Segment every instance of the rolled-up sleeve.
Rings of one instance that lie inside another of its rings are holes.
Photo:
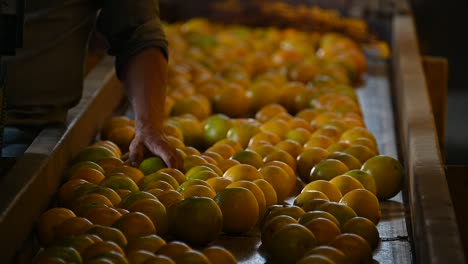
[[[156,47],[160,48],[166,58],[168,58],[168,44],[165,36],[160,18],[159,9],[159,1],[155,0],[103,0],[97,23],[98,30],[105,36],[110,45],[109,54],[116,56],[116,71],[118,78],[122,77],[121,72],[122,68],[132,56],[136,54],[143,49],[150,47]]]

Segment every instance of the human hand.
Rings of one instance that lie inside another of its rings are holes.
[[[131,165],[137,167],[141,162],[144,159],[145,153],[148,150],[153,154],[160,157],[165,163],[168,167],[175,168],[181,170],[183,166],[183,161],[182,157],[171,144],[167,141],[162,132],[155,131],[154,129],[147,129],[143,128],[141,129],[136,129],[135,137],[132,142],[129,148],[130,158]]]

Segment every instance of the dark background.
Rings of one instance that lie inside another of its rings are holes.
[[[448,60],[449,68],[449,76],[447,106],[446,127],[446,161],[447,165],[468,165],[468,53],[468,40],[466,35],[468,34],[468,16],[467,1],[459,0],[447,0],[443,1],[437,0],[413,0],[411,3],[419,39],[421,52],[424,55],[439,56],[444,57]]]

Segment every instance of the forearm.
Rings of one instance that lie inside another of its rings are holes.
[[[159,48],[146,48],[131,58],[122,70],[122,77],[129,99],[134,111],[135,116],[136,130],[143,130],[162,131],[162,127],[164,116],[164,106],[166,93],[167,73],[167,62]]]

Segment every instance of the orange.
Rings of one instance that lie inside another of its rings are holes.
[[[266,221],[264,223],[260,228],[261,232],[261,238],[262,244],[267,248],[271,247],[269,245],[271,242],[271,238],[275,232],[283,227],[287,224],[292,223],[298,223],[298,221],[294,218],[288,215],[280,215],[282,214],[273,216]]]
[[[126,254],[126,256],[125,256],[129,263],[141,264],[146,263],[146,261],[155,259],[156,257],[157,256],[153,253],[145,250],[135,250],[137,251],[132,251]]]
[[[268,207],[267,210],[261,219],[260,226],[262,226],[266,224],[269,220],[276,216],[281,215],[287,215],[292,217],[297,220],[298,219],[306,212],[301,208],[297,206],[288,204],[278,204]]]
[[[302,153],[303,149],[302,145],[297,142],[290,139],[285,139],[274,146],[278,149],[281,150],[288,152],[293,158],[295,158],[300,154]]]
[[[98,164],[94,162],[90,161],[84,161],[73,164],[70,168],[68,168],[65,174],[66,176],[67,181],[72,174],[76,171],[85,168],[90,168],[95,169],[101,172],[101,173],[105,173],[104,169]]]
[[[280,94],[279,90],[274,85],[271,81],[264,80],[260,80],[250,85],[247,93],[251,101],[251,111],[256,112],[263,107],[270,104],[277,102],[278,98],[279,98]]]
[[[207,147],[211,146],[220,140],[226,138],[228,132],[232,125],[231,119],[227,116],[223,114],[216,114],[209,117],[204,121],[203,132],[204,140]]]
[[[202,155],[205,159],[205,157],[209,157],[216,161],[216,164],[220,162],[225,159],[222,155],[216,152],[208,151],[206,151],[202,153]]]
[[[356,158],[352,155],[344,152],[334,152],[329,154],[328,159],[334,159],[338,160],[342,162],[347,166],[349,170],[360,169],[362,165],[362,163]]]
[[[235,154],[236,151],[235,151],[233,147],[228,144],[216,144],[206,150],[212,152],[213,152],[218,154],[224,158],[225,159],[229,158],[230,157]]]
[[[149,191],[148,192],[153,189],[158,189],[162,191],[170,190],[174,190],[174,188],[171,184],[166,181],[160,180],[156,180],[154,181],[148,182],[141,190],[145,191]]]
[[[334,178],[334,177],[345,173],[349,170],[347,166],[342,162],[338,160],[332,159],[324,159],[317,164],[311,169],[309,178],[308,179],[309,182],[319,180],[330,180]]]
[[[326,245],[321,245],[323,246],[318,246],[313,248],[306,253],[306,256],[310,254],[318,254],[326,257],[332,261],[332,263],[341,264],[347,263],[346,262],[346,257],[343,252],[339,250],[336,248]]]
[[[256,112],[255,117],[257,120],[263,123],[271,119],[275,116],[281,113],[287,113],[287,112],[286,108],[279,104],[273,103],[262,107],[261,109]]]
[[[319,245],[326,245],[330,243],[334,238],[340,234],[341,234],[340,228],[333,221],[326,218],[319,217],[310,220],[305,223],[304,226],[308,228],[315,236]]]
[[[89,194],[100,194],[106,197],[111,202],[113,206],[117,206],[120,203],[121,199],[117,192],[110,188],[101,186],[95,186],[97,185],[88,187],[85,186],[70,194],[73,196],[71,202],[70,200],[69,206],[72,206],[74,201],[80,197]]]
[[[310,149],[308,148],[318,147],[326,149],[333,145],[334,141],[333,139],[325,135],[311,135],[308,140],[304,143],[304,149]]]
[[[378,155],[367,160],[362,166],[361,170],[369,174],[374,178],[376,186],[376,195],[379,200],[383,200],[392,198],[399,193],[402,188],[404,179],[404,172],[403,167],[400,162],[396,159],[390,156],[382,155]]]
[[[366,137],[357,137],[359,138],[355,138],[348,141],[352,145],[362,145],[367,147],[370,149],[374,152],[378,154],[378,147],[375,142],[371,139]]]
[[[317,210],[310,210],[312,211],[308,211],[301,216],[298,220],[299,223],[305,225],[310,221],[317,218],[323,218],[327,219],[331,221],[339,228],[340,228],[340,224],[338,220],[330,213],[325,211]]]
[[[380,240],[378,229],[374,223],[368,219],[363,217],[354,217],[345,224],[343,228],[343,233],[351,233],[356,234],[362,237],[368,242],[372,249],[376,249]]]
[[[40,243],[45,246],[49,245],[54,241],[56,227],[61,224],[66,220],[70,218],[77,217],[72,210],[65,208],[57,207],[48,210],[41,214],[38,220],[37,226],[37,230]]]
[[[173,258],[183,253],[191,250],[191,247],[184,242],[174,240],[176,241],[171,241],[167,243],[156,252],[158,255],[162,255],[166,256],[170,258]]]
[[[302,189],[302,193],[303,192],[310,190],[314,190],[319,191],[325,194],[330,200],[331,201],[337,202],[341,199],[342,195],[338,187],[328,181],[324,180],[317,180],[309,183]]]
[[[221,177],[215,177],[213,178],[207,179],[206,181],[214,190],[217,193],[222,190],[227,186],[233,182],[233,181],[227,178]]]
[[[213,108],[214,112],[221,113],[226,115],[232,118],[235,117],[242,117],[247,116],[248,112],[250,108],[250,101],[246,91],[242,87],[238,86],[230,85],[221,90],[214,98],[213,103]]]
[[[187,146],[192,146],[197,148],[201,148],[204,146],[203,137],[203,129],[199,121],[195,116],[191,115],[184,115],[184,116],[172,121],[182,132],[183,136],[183,143]]]
[[[377,155],[376,154],[376,153],[367,147],[362,145],[353,145],[342,151],[345,153],[347,153],[353,156],[359,160],[362,163],[366,162],[369,159]]]
[[[227,170],[235,165],[239,165],[241,163],[236,160],[226,159],[224,160],[223,160],[218,163],[218,167],[222,172],[226,172]]]
[[[274,145],[280,142],[281,140],[281,138],[277,135],[271,132],[259,132],[250,138],[248,145],[249,147],[253,146],[262,142],[266,142]]]
[[[70,236],[76,236],[84,234],[92,227],[93,223],[87,219],[82,217],[73,217],[67,219],[60,224],[55,227],[55,231],[54,238],[55,241],[60,241]]]
[[[326,136],[330,138],[334,141],[336,141],[340,138],[341,132],[336,126],[327,125],[319,127],[311,136],[313,136],[312,137],[320,135]]]
[[[170,231],[173,236],[192,245],[205,245],[217,238],[221,231],[223,223],[223,214],[219,206],[213,199],[205,197],[190,197],[173,204],[168,209],[168,217],[170,225]]]
[[[238,161],[242,164],[247,164],[251,165],[256,168],[260,168],[263,164],[262,156],[256,152],[255,151],[246,149],[236,153],[229,159],[233,159]]]
[[[225,139],[221,139],[221,140],[215,143],[215,145],[218,144],[227,144],[231,146],[234,150],[236,153],[244,149],[240,143],[234,139],[226,138]],[[254,126],[256,125],[250,122],[247,122],[249,126],[250,125]],[[235,122],[236,120],[232,121]]]
[[[113,252],[117,253],[123,256],[124,252],[120,246],[114,242],[110,241],[101,241],[93,244],[86,248],[82,254],[82,257],[85,262],[93,259],[96,257]]]
[[[141,250],[145,250],[151,252],[156,252],[160,249],[165,245],[166,245],[166,241],[162,238],[155,234],[151,234],[153,235],[141,236],[136,238],[128,242],[127,247],[126,245],[125,250],[127,253],[133,251]]]
[[[209,187],[202,185],[193,185],[186,187],[181,193],[185,199],[195,196],[202,197],[215,198],[213,197],[217,194],[216,193],[212,188],[211,186]]]
[[[340,139],[340,141],[351,142],[351,141],[357,139],[355,138],[360,138],[362,137],[370,139],[374,144],[375,146],[377,142],[374,136],[368,129],[360,127],[355,127],[345,131],[341,136]]]
[[[277,196],[277,200],[280,202],[285,200],[291,193],[295,186],[295,182],[293,186],[291,180],[290,182],[290,177],[286,171],[282,168],[278,166],[272,165],[266,165],[259,170],[265,180],[273,187],[275,191]]]
[[[110,207],[95,207],[97,208],[92,208],[85,213],[84,212],[83,217],[95,224],[106,226],[112,226],[113,223],[123,215],[120,212],[114,208]]]
[[[176,100],[171,110],[171,116],[183,115],[188,113],[193,115],[200,120],[207,118],[212,112],[211,104],[209,100],[206,96],[199,94],[195,94],[180,100]]]
[[[254,194],[246,188],[236,187],[234,188],[226,188],[217,193],[214,200],[218,205],[222,213],[222,231],[228,233],[244,233],[253,229],[259,218],[259,208],[257,200]]]
[[[134,203],[141,200],[146,199],[152,199],[156,200],[157,199],[156,196],[146,191],[137,191],[131,193],[124,198],[122,200],[120,204],[119,205],[120,208],[127,209]]]
[[[138,186],[130,177],[118,175],[112,175],[103,180],[100,184],[102,186],[110,188],[114,190],[125,189],[134,192],[139,190]]]
[[[150,218],[144,214],[139,212],[132,212],[122,215],[112,226],[119,229],[124,233],[127,240],[131,240],[139,236],[155,234],[156,232],[156,228]]]
[[[360,263],[365,262],[363,263],[369,262],[372,257],[372,250],[370,246],[365,239],[355,234],[349,233],[344,233],[337,236],[329,245],[336,248],[344,253],[350,263]]]
[[[257,185],[251,181],[241,180],[240,181],[236,181],[226,186],[226,190],[228,188],[242,187],[247,189],[252,192],[255,196],[258,203],[259,213],[261,215],[262,215],[266,209],[266,203],[265,196],[261,188]]]
[[[349,192],[356,189],[364,189],[364,186],[356,179],[348,175],[344,174],[345,175],[340,175],[333,178],[330,182],[336,185],[342,194],[343,196]]]
[[[256,134],[261,132],[260,129],[255,123],[247,122],[248,123],[235,124],[228,130],[226,138],[239,143],[242,148],[244,149],[247,147],[250,140]]]
[[[82,259],[78,251],[72,247],[58,246],[51,246],[53,247],[48,247],[39,252],[36,258],[36,263],[82,263]]]
[[[104,170],[106,174],[113,170],[114,168],[125,165],[124,164],[124,163],[120,158],[114,157],[106,157],[108,158],[103,158],[96,161],[97,164],[101,166]]]
[[[203,264],[211,264],[210,260],[201,252],[197,250],[190,250],[188,251],[183,253],[173,258],[173,260],[177,263],[184,263]]]
[[[294,200],[293,204],[297,206],[301,207],[309,201],[316,199],[320,199],[329,200],[329,199],[323,192],[315,190],[306,190],[297,195],[295,199]]]
[[[358,216],[357,215],[352,208],[344,204],[336,202],[329,202],[321,205],[316,209],[318,210],[325,211],[331,214],[337,219],[340,224],[341,229],[346,223],[346,222],[354,217]]]
[[[254,180],[263,178],[261,173],[253,166],[248,164],[238,164],[231,167],[224,172],[223,177],[232,180],[233,182],[243,180],[253,181]]]
[[[169,136],[171,135],[167,136],[166,135],[166,139],[171,146],[177,149],[185,150],[185,143],[181,140],[173,136]],[[183,154],[188,154],[184,152],[186,151],[182,151],[185,153]]]
[[[144,175],[142,171],[136,168],[129,166],[124,165],[114,168],[110,173],[110,174],[115,173],[123,173],[127,175],[129,177],[136,183],[138,184],[140,180],[144,177]]]
[[[326,256],[319,254],[307,254],[306,252],[305,256],[298,261],[297,264],[306,264],[310,263],[319,264],[334,264],[335,262]]]
[[[351,144],[347,142],[341,141],[339,141],[329,146],[327,149],[330,153],[337,152],[343,152],[343,151],[351,146]]]
[[[132,126],[127,125],[127,126],[118,127],[111,130],[107,136],[107,140],[114,142],[124,154],[126,152],[129,150],[129,147],[135,136],[135,128]]]
[[[281,105],[282,105],[291,113],[296,113],[296,97],[306,90],[306,87],[304,83],[296,81],[290,81],[285,84],[280,88],[284,91],[281,96],[280,101]]]
[[[309,181],[310,174],[313,167],[327,157],[330,154],[325,149],[318,147],[313,147],[303,151],[302,153],[298,155],[296,159],[297,165],[297,172],[299,177],[304,181]]]
[[[117,128],[115,127],[120,127],[128,125],[130,125],[130,120],[128,117],[124,116],[113,116],[115,117],[111,117],[105,120],[101,128],[101,134],[102,138],[106,138],[112,129]]]
[[[308,229],[302,225],[294,223],[289,223],[291,224],[287,224],[272,235],[269,245],[270,250],[269,251],[274,259],[280,263],[296,263],[299,259],[303,257],[306,252],[317,245],[317,241],[313,233]]]
[[[266,208],[267,208],[272,205],[277,204],[278,202],[276,191],[270,183],[264,179],[258,179],[253,181],[262,191],[265,197],[265,204]]]
[[[288,122],[280,119],[273,119],[265,122],[260,126],[260,130],[264,132],[270,132],[275,134],[281,138],[284,138],[287,133],[290,129]]]
[[[187,188],[190,186],[195,185],[202,185],[211,188],[211,187],[206,181],[198,179],[189,179],[178,187],[177,190],[178,191],[181,193]]]
[[[213,245],[202,249],[202,253],[208,258],[211,263],[233,264],[237,263],[236,257],[228,250],[220,246],[217,246]]]
[[[163,235],[168,231],[168,223],[166,209],[164,205],[160,201],[156,199],[142,199],[135,202],[128,207],[129,212],[139,212],[144,214],[149,217],[153,224],[156,228],[158,234]]]
[[[71,174],[69,179],[82,179],[87,181],[91,183],[99,184],[105,177],[103,173],[100,171],[96,169],[92,168],[82,168],[77,170],[76,170]]]
[[[163,125],[163,131],[166,136],[171,136],[176,138],[183,142],[184,141],[183,134],[180,128],[175,125],[176,124],[165,122]]]
[[[183,200],[184,198],[178,191],[174,190],[166,190],[168,191],[164,191],[157,195],[158,200],[167,208],[165,209],[169,208],[171,204],[177,201]]]
[[[159,170],[168,167],[160,157],[148,157],[150,158],[146,158],[140,163],[139,168],[143,173],[145,175],[147,175],[155,172]]]
[[[263,160],[265,164],[272,161],[280,161],[287,164],[293,171],[296,171],[297,164],[295,159],[292,155],[287,152],[283,150],[278,150],[266,155]]]
[[[368,190],[374,194],[376,194],[376,185],[375,180],[372,175],[371,175],[368,173],[361,170],[351,170],[347,172],[346,171],[345,175],[348,175],[356,179],[362,184],[364,188]]]
[[[103,240],[99,237],[99,236],[91,234],[81,234],[77,235],[67,236],[57,242],[58,243],[62,246],[67,247],[71,247],[78,251],[79,254],[81,255],[85,249],[96,242],[101,241]]]
[[[251,146],[247,149],[250,149],[256,152],[262,156],[263,158],[270,153],[278,150],[275,146],[267,144],[265,144],[263,145]]]
[[[101,194],[95,193],[86,193],[76,198],[72,203],[71,209],[78,215],[83,215],[87,210],[88,209],[95,206],[99,206],[110,207],[113,205],[111,201],[105,196]]]
[[[188,179],[195,179],[208,180],[208,179],[220,176],[210,168],[209,167],[205,167],[208,169],[204,169],[196,171],[192,171],[192,173],[188,174]],[[196,168],[198,168],[197,167],[194,167],[191,169]],[[203,167],[202,166],[198,166],[199,169],[199,167]],[[189,171],[190,173],[190,170]]]
[[[140,179],[139,185],[141,189],[147,189],[149,185],[153,182],[162,181],[164,181],[168,183],[175,189],[179,188],[179,184],[176,179],[172,176],[168,174],[163,172],[157,171],[157,172],[146,175],[141,181]]]
[[[355,211],[358,216],[364,217],[370,220],[377,225],[381,217],[381,211],[379,201],[376,196],[369,191],[365,189],[356,189],[348,192],[341,198],[340,203],[345,204],[350,207]]]
[[[288,139],[292,140],[302,145],[303,145],[310,139],[311,135],[312,135],[310,131],[304,128],[300,127],[299,128],[295,128],[291,130],[286,133],[285,138]]]
[[[304,120],[309,121],[309,122],[314,120],[317,116],[319,113],[320,112],[316,109],[310,108],[306,108],[296,113],[295,116]]]
[[[73,163],[74,164],[81,161],[91,161],[95,162],[101,159],[111,157],[116,157],[118,158],[116,154],[112,151],[102,146],[89,146],[78,152],[78,153],[75,157]]]
[[[116,244],[120,247],[122,248],[126,246],[127,242],[127,238],[125,236],[123,232],[116,228],[105,226],[98,225],[94,225],[93,227],[88,230],[88,234],[91,234],[99,236],[103,241],[111,241]]]
[[[207,160],[205,160],[202,156],[198,155],[188,155],[184,158],[183,171],[184,172],[186,172],[193,167],[202,165],[207,164],[208,164]]]

